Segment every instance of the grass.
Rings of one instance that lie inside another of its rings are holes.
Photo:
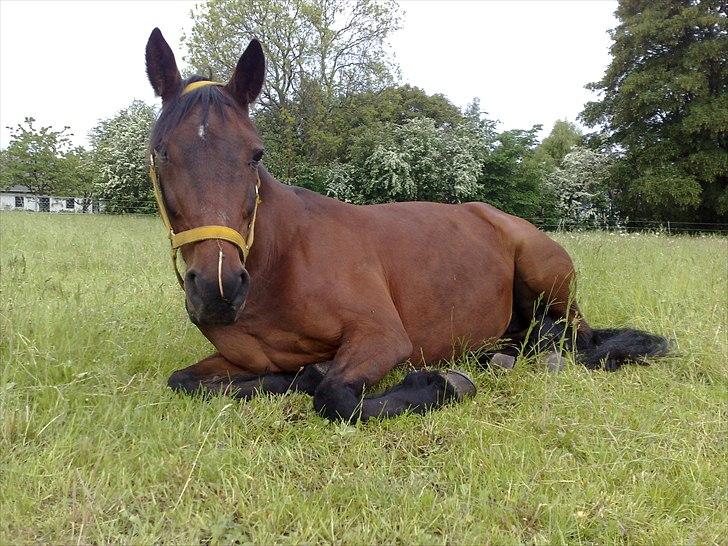
[[[579,302],[593,326],[634,326],[675,338],[676,354],[647,366],[630,366],[616,373],[589,372],[571,362],[561,374],[551,374],[531,360],[520,360],[512,372],[480,370],[465,359],[458,365],[473,375],[480,389],[475,399],[422,417],[410,415],[354,427],[330,424],[316,415],[307,396],[266,397],[243,403],[219,397],[208,401],[178,396],[165,387],[167,375],[211,353],[210,345],[188,322],[169,262],[162,226],[155,218],[72,216],[2,213],[0,258],[2,266],[0,415],[0,543],[319,543],[531,543],[726,544],[728,540],[728,341],[728,239],[721,237],[679,237],[593,233],[555,235],[573,255],[580,273]]]

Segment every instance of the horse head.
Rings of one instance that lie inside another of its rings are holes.
[[[183,81],[178,70],[173,52],[159,30],[155,28],[146,45],[146,65],[148,77],[155,92],[162,100],[162,110],[152,132],[150,150],[151,169],[161,213],[169,230],[173,248],[180,251],[188,268],[183,276],[178,275],[186,295],[186,306],[191,320],[197,325],[221,325],[234,323],[243,308],[250,288],[250,279],[245,262],[253,238],[260,180],[258,170],[263,153],[262,142],[249,116],[249,106],[257,97],[262,89],[265,73],[265,58],[260,42],[252,40],[240,58],[229,82],[221,84],[195,76]]]

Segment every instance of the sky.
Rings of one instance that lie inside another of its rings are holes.
[[[616,27],[616,1],[598,0],[436,1],[400,1],[404,13],[402,28],[389,41],[401,70],[402,82],[420,87],[429,93],[442,93],[461,108],[478,96],[489,118],[500,120],[499,129],[527,128],[542,123],[545,136],[558,118],[574,121],[586,101],[596,98],[583,85],[600,79],[609,62],[610,39],[606,30]],[[179,38],[191,28],[190,11],[196,2],[177,0],[108,0],[82,1],[0,0],[0,147],[7,147],[10,133],[6,127],[18,125],[27,116],[35,117],[37,126],[71,127],[75,145],[88,145],[87,134],[100,120],[110,117],[136,99],[158,104],[145,75],[144,46],[153,27],[158,26],[175,52],[179,65],[183,54]]]

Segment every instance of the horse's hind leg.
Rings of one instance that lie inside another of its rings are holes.
[[[535,321],[534,328],[529,332],[526,346],[537,350],[552,349],[563,339],[568,347],[575,332],[577,350],[586,351],[593,349],[593,331],[582,315],[574,297],[575,287],[575,274],[572,260],[563,248],[544,234],[536,231],[520,245],[516,257],[516,266],[514,286],[514,312],[527,322]]]
[[[173,373],[168,380],[168,385],[174,390],[189,394],[225,394],[237,398],[247,399],[259,393],[283,394],[290,391],[301,391],[312,395],[324,376],[328,367],[328,363],[324,363],[306,366],[303,370],[295,373],[276,373],[260,375],[246,372],[220,355],[215,354],[193,365]]]

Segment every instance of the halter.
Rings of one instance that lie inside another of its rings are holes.
[[[195,242],[214,239],[227,241],[237,246],[241,252],[244,265],[254,241],[254,230],[258,206],[261,202],[259,191],[261,182],[258,172],[255,189],[256,197],[252,218],[248,226],[247,240],[237,231],[227,226],[209,225],[193,228],[176,234],[172,228],[162,194],[153,153],[150,156],[149,175],[153,186],[154,194],[163,223],[168,232],[171,248],[171,254],[174,270],[180,286],[184,289],[184,281],[177,268],[177,255],[180,247]],[[187,85],[182,92],[182,96],[202,86],[223,84],[209,81],[198,81]],[[218,267],[218,273],[221,296],[224,296],[222,292],[221,270],[222,250]]]

